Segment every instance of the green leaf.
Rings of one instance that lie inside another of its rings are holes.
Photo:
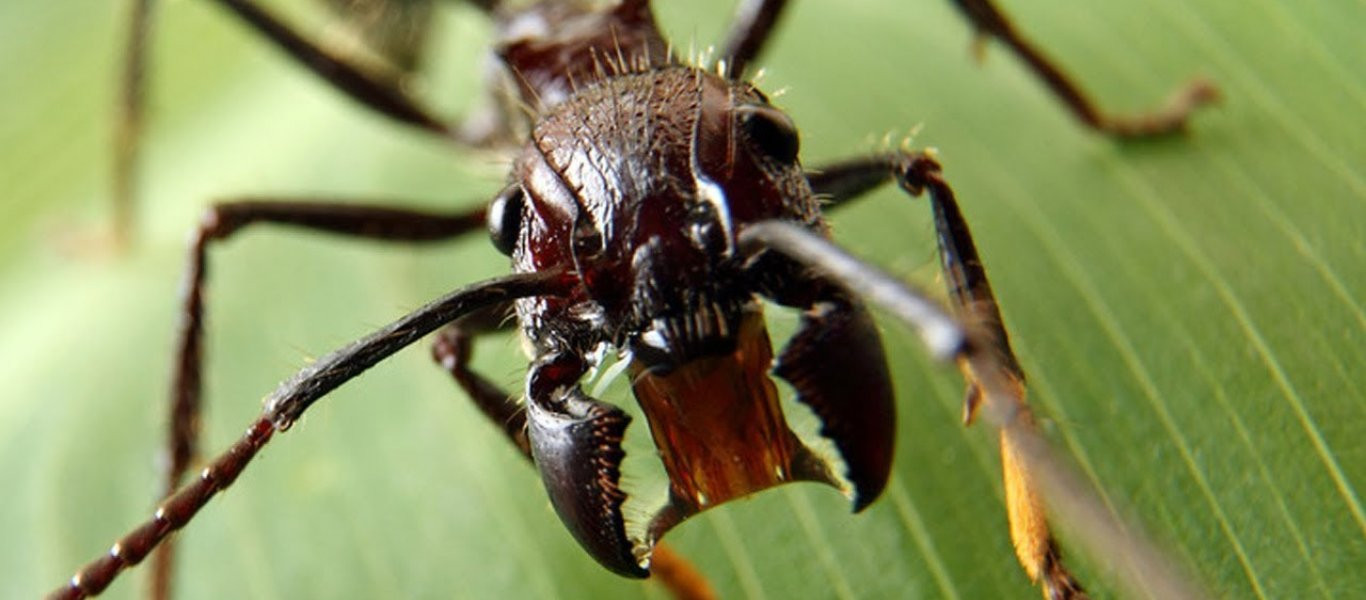
[[[1366,364],[1366,151],[1363,5],[1358,2],[1221,1],[1007,2],[1018,23],[1114,111],[1149,107],[1191,75],[1217,81],[1226,100],[1196,117],[1190,136],[1144,144],[1117,144],[1081,129],[1010,55],[993,45],[981,67],[969,59],[969,28],[945,1],[795,2],[765,58],[765,89],[789,88],[778,100],[802,128],[805,165],[878,149],[920,125],[915,145],[937,147],[981,246],[1046,432],[1115,507],[1133,516],[1170,556],[1222,597],[1344,597],[1366,591],[1366,402],[1360,365]],[[238,194],[339,195],[442,206],[477,206],[499,189],[506,168],[499,158],[456,151],[365,112],[282,59],[208,1],[164,3],[158,24],[139,245],[127,257],[71,253],[72,240],[107,223],[108,156],[122,2],[6,3],[0,9],[0,140],[0,477],[1,597],[31,597],[51,589],[151,512],[184,239],[206,202]],[[276,439],[228,492],[213,501],[181,535],[177,585],[182,597],[663,597],[658,588],[610,575],[579,550],[550,509],[538,479],[418,348],[403,353],[321,403],[299,426]],[[952,369],[931,364],[903,327],[885,323],[902,409],[895,476],[885,496],[862,515],[849,515],[846,499],[820,486],[792,485],[708,512],[671,533],[669,540],[705,572],[724,597],[1035,597],[1007,541],[997,454],[990,430],[958,425],[962,383]],[[424,249],[376,246],[261,227],[212,252],[205,452],[225,449],[259,410],[259,399],[301,365],[449,289],[506,271],[506,261],[480,239]],[[939,286],[927,207],[888,189],[835,217],[835,236],[860,255],[933,289]],[[443,12],[423,93],[450,115],[470,105],[488,32],[472,10]],[[660,19],[683,53],[717,41],[733,3],[715,1],[660,5]],[[514,338],[479,345],[479,368],[515,390],[525,368]],[[1100,597],[1117,594],[1098,557],[1077,552],[1063,539],[1068,558]],[[294,0],[282,7],[316,34],[325,32],[318,9]],[[111,598],[140,593],[136,571],[114,583]]]

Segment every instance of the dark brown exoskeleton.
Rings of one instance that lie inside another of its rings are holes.
[[[552,1],[513,11],[481,2],[498,24],[503,81],[529,118],[518,124],[516,108],[502,111],[513,122],[454,128],[431,116],[393,84],[316,47],[247,0],[218,0],[248,24],[341,90],[383,114],[470,144],[489,145],[523,131],[508,182],[487,209],[452,215],[352,204],[246,201],[217,204],[208,211],[192,243],[174,385],[167,498],[153,516],[52,595],[71,598],[99,594],[122,569],[138,563],[160,544],[152,594],[167,596],[171,555],[165,538],[232,482],[274,432],[286,430],[315,400],[399,349],[449,323],[435,344],[435,357],[477,404],[536,465],[555,509],[573,535],[596,560],[617,573],[642,578],[654,570],[679,597],[710,597],[705,581],[657,543],[673,526],[705,509],[788,481],[816,481],[842,489],[858,511],[877,498],[888,480],[893,455],[895,411],[886,358],[864,301],[878,304],[920,331],[934,356],[956,359],[968,380],[968,419],[982,406],[1000,429],[1011,532],[1023,568],[1050,598],[1079,598],[1085,592],[1063,565],[1043,515],[1035,472],[1046,458],[1024,402],[1024,377],[1011,351],[992,292],[964,218],[933,156],[912,152],[883,153],[804,171],[796,125],[741,75],[761,48],[785,2],[745,1],[716,70],[683,64],[668,50],[645,0],[600,7]],[[244,437],[181,488],[197,450],[204,288],[208,244],[261,221],[369,238],[406,241],[448,239],[486,226],[498,248],[512,258],[514,274],[459,290],[310,365],[278,389]],[[839,205],[893,180],[912,196],[928,191],[954,315],[830,244],[821,208]],[[586,395],[579,384],[608,349],[622,355],[669,483],[666,499],[632,527],[622,509],[630,491],[621,487],[622,439],[631,419],[619,408]],[[533,357],[521,403],[468,367],[471,339],[498,326],[513,307]],[[792,431],[783,415],[773,375],[786,381],[816,416],[837,457],[817,452]],[[1180,128],[1189,109],[1209,92],[1196,90],[1174,109],[1121,122],[1120,133],[1156,134]],[[761,298],[801,312],[800,328],[775,357],[761,313]],[[959,1],[978,29],[1013,44],[1020,39],[988,1]],[[1071,105],[1082,96],[1050,65],[1029,60]],[[1099,114],[1081,99],[1083,121],[1104,129]]]

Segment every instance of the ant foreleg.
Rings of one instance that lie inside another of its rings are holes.
[[[1074,541],[1108,563],[1130,591],[1160,598],[1200,598],[1208,596],[1132,525],[1120,521],[1059,453],[1044,439],[1030,417],[1019,381],[1007,376],[1012,369],[1000,361],[1001,354],[990,334],[970,314],[962,326],[923,294],[890,275],[854,257],[816,233],[785,220],[750,224],[740,233],[739,242],[749,255],[771,249],[790,257],[919,330],[931,353],[941,358],[954,357],[980,388],[985,419],[1000,431],[1012,538],[1022,532],[1032,536],[1021,545],[1016,537],[1017,553],[1028,573],[1037,573],[1047,599],[1084,598],[1085,594],[1061,564],[1043,518],[1041,497],[1046,497],[1056,514],[1066,515]],[[935,174],[927,184],[932,196],[947,189]],[[1044,554],[1030,557],[1023,552],[1032,548]],[[1027,521],[1017,512],[1025,508]],[[913,175],[904,182],[918,183]]]
[[[1024,375],[1010,347],[996,301],[967,224],[937,161],[923,153],[892,153],[851,160],[812,170],[807,177],[814,191],[835,208],[893,180],[914,197],[929,191],[941,259],[953,307],[966,340],[955,356],[968,384],[964,416],[969,423],[980,407],[991,424],[999,428],[1011,537],[1021,564],[1050,599],[1084,597],[1084,592],[1062,563],[1044,514],[1042,498],[1045,493],[1056,514],[1066,515],[1078,543],[1085,544],[1096,556],[1108,559],[1132,590],[1144,590],[1155,597],[1186,598],[1202,597],[1196,586],[1159,551],[1139,535],[1135,527],[1122,525],[1038,432],[1025,400]],[[925,298],[896,279],[856,259],[823,238],[788,224],[764,224],[764,228],[751,227],[740,236],[750,244],[764,244],[790,255],[911,324],[918,325],[929,343],[936,339],[923,331],[934,319],[916,314],[925,310]],[[931,350],[939,354],[943,347],[930,343]]]
[[[964,422],[972,422],[979,405],[993,387],[1003,387],[998,397],[1009,402],[1008,409],[1014,416],[1006,421],[1014,427],[1002,427],[1000,439],[1008,518],[1017,556],[1029,577],[1042,586],[1046,598],[1053,600],[1088,597],[1081,585],[1062,563],[1061,556],[1046,519],[1033,468],[1019,451],[1015,431],[1026,428],[1033,437],[1038,436],[1025,396],[1025,376],[1011,347],[996,300],[969,229],[951,189],[942,177],[940,165],[932,158],[921,154],[901,155],[897,168],[898,185],[916,197],[928,188],[935,222],[942,267],[946,276],[952,305],[957,316],[979,331],[974,354],[990,354],[984,360],[964,354],[957,360],[969,387],[964,409]],[[987,384],[987,380],[997,380],[997,386]]]
[[[467,393],[484,415],[501,428],[528,461],[532,458],[526,429],[527,417],[526,408],[515,401],[511,395],[471,369],[469,365],[474,337],[502,329],[509,306],[491,306],[461,318],[440,332],[432,348],[433,357],[455,380],[458,386]],[[654,546],[651,562],[651,579],[657,582],[676,600],[714,600],[716,595],[707,579],[688,560],[672,550],[662,541]]]
[[[1029,427],[1033,426],[1025,399],[1024,374],[1014,355],[993,293],[966,222],[948,185],[942,179],[938,163],[924,154],[890,154],[843,162],[815,171],[808,177],[814,191],[836,207],[894,179],[905,191],[917,196],[929,188],[942,266],[956,317],[975,328],[979,351],[992,354],[990,363],[999,371],[990,375],[1006,383],[1016,407],[1012,408]],[[1062,564],[1028,467],[1012,449],[1003,429],[1001,448],[1011,535],[1020,562],[1031,580],[1042,583],[1048,598],[1085,598],[1081,586]],[[960,355],[958,362],[967,382],[964,410],[964,423],[971,423],[984,397],[979,365]]]
[[[959,317],[977,323],[991,339],[1006,376],[1023,384],[1025,376],[1014,354],[1002,321],[997,303],[966,222],[951,191],[940,175],[939,164],[927,155],[895,153],[851,160],[812,170],[808,177],[814,192],[828,202],[827,207],[835,208],[895,179],[903,189],[915,196],[920,195],[927,186],[931,186],[931,200],[942,264],[952,300]],[[964,422],[970,425],[981,397],[975,381],[969,376],[969,388],[964,408]]]
[[[988,36],[998,39],[1020,58],[1068,108],[1085,125],[1100,132],[1120,138],[1140,138],[1180,132],[1184,130],[1190,113],[1200,106],[1216,101],[1219,96],[1217,88],[1208,80],[1197,78],[1176,91],[1162,107],[1150,112],[1131,115],[1113,115],[1104,113],[1068,75],[1017,31],[1008,18],[996,6],[994,0],[952,0],[954,4],[972,24],[977,33],[979,46]]]
[[[396,352],[456,318],[487,306],[501,304],[520,297],[564,295],[575,282],[558,271],[511,275],[489,280],[454,291],[370,334],[314,362],[280,385],[266,401],[262,415],[250,425],[243,437],[201,471],[199,478],[163,501],[152,518],[132,530],[116,542],[107,553],[84,566],[66,583],[48,595],[49,600],[83,598],[101,593],[122,570],[137,564],[172,533],[185,525],[215,495],[229,486],[275,432],[286,431],[314,402]]]
[[[192,238],[182,291],[181,312],[172,382],[167,461],[164,468],[163,495],[168,495],[178,487],[197,454],[201,407],[201,380],[205,281],[207,276],[207,253],[210,242],[224,240],[248,225],[255,223],[276,223],[364,238],[414,242],[445,240],[484,226],[484,208],[452,215],[383,207],[327,203],[239,201],[214,204],[205,214]],[[173,546],[165,543],[155,558],[151,572],[151,598],[168,598]]]
[[[722,58],[730,77],[742,77],[749,63],[760,54],[786,4],[786,0],[744,0],[739,7],[730,29],[723,44]]]

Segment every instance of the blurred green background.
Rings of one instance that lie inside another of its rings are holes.
[[[1366,68],[1366,6],[1359,1],[1173,0],[1006,2],[1020,24],[1114,110],[1149,106],[1190,75],[1206,74],[1224,89],[1226,101],[1196,118],[1191,137],[1122,146],[1079,129],[1009,55],[993,47],[984,66],[972,63],[967,25],[942,0],[795,2],[765,60],[767,89],[788,88],[778,101],[801,126],[806,164],[869,151],[921,124],[916,145],[937,147],[979,239],[1047,432],[1120,509],[1138,516],[1176,562],[1190,566],[1219,597],[1346,597],[1366,594],[1366,398],[1361,367],[1366,363]],[[0,482],[0,597],[32,597],[53,587],[151,511],[183,240],[207,201],[240,193],[400,198],[431,206],[476,206],[499,188],[504,168],[497,159],[455,151],[362,111],[275,54],[206,0],[166,1],[156,31],[140,245],[117,259],[74,249],[72,241],[108,222],[109,135],[124,2],[80,0],[0,4]],[[522,598],[663,597],[654,586],[611,576],[578,550],[550,509],[536,477],[427,359],[424,343],[344,388],[273,444],[228,493],[211,503],[182,539],[181,597]],[[886,326],[902,408],[896,473],[883,500],[854,517],[841,496],[819,486],[789,486],[709,512],[669,536],[729,598],[1034,598],[1009,549],[992,432],[958,426],[962,384],[953,370],[931,365],[902,327]],[[506,261],[480,237],[436,248],[377,246],[260,228],[213,252],[205,449],[223,449],[259,410],[258,399],[305,362],[456,286],[506,271]],[[835,217],[836,235],[855,252],[936,290],[933,232],[924,206],[889,190]],[[487,28],[471,11],[443,10],[424,93],[447,114],[458,114],[474,96]],[[732,2],[660,3],[659,18],[679,48],[703,48],[719,38]],[[524,363],[511,336],[481,344],[477,363],[495,379],[518,387]],[[331,28],[310,3],[271,2],[319,36]],[[1115,592],[1092,556],[1069,554],[1081,576],[1104,597]],[[114,584],[109,597],[137,596],[141,572]]]

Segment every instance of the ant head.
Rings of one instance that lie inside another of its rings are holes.
[[[749,84],[732,82],[698,68],[672,67],[607,80],[583,90],[555,108],[538,123],[514,170],[522,195],[520,219],[509,226],[501,216],[498,237],[513,254],[519,270],[532,271],[571,265],[583,281],[583,299],[594,306],[577,310],[598,320],[618,343],[626,343],[666,368],[700,355],[729,351],[742,307],[751,300],[755,287],[746,281],[735,237],[747,223],[782,218],[821,228],[818,207],[798,162],[798,135],[792,121]],[[507,231],[516,226],[515,239]]]

